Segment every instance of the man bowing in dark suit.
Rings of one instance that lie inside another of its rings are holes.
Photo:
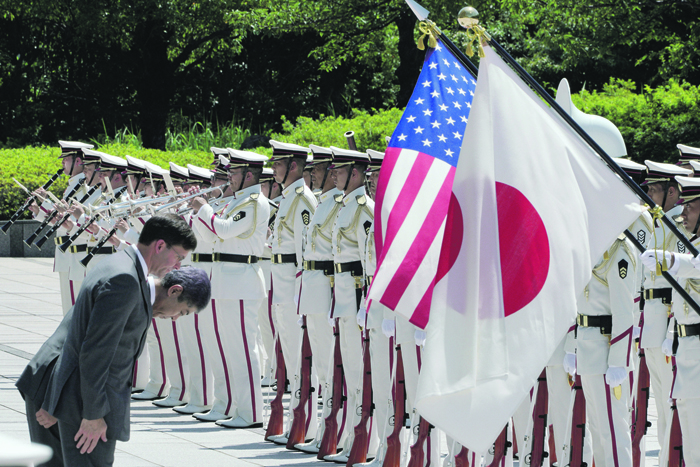
[[[209,299],[209,284],[205,277],[195,273],[190,285],[171,284],[164,278],[151,286],[147,281],[148,273],[159,276],[179,267],[181,261],[196,245],[196,240],[188,225],[176,215],[153,217],[146,223],[137,244],[104,260],[86,277],[75,304],[62,348],[49,378],[41,410],[37,415],[40,423],[49,425],[53,416],[57,419],[64,466],[94,465],[112,465],[116,440],[127,441],[129,437],[129,404],[134,364],[144,345],[146,333],[151,317],[176,317],[200,309]],[[189,277],[189,270],[177,275]]]

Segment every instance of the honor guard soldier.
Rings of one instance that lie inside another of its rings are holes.
[[[232,286],[224,284],[222,289],[222,281],[217,281],[216,286],[212,285],[212,294],[211,311],[199,316],[199,327],[203,337],[204,351],[213,376],[213,399],[210,403],[211,408],[208,412],[200,411],[193,415],[196,419],[206,422],[214,422],[231,418],[235,410],[234,399],[231,355],[227,352],[222,343],[225,332],[223,328],[226,321],[225,314],[236,312],[222,308],[221,301],[226,295],[225,289]],[[228,203],[234,199],[229,179],[228,171],[230,166],[229,151],[224,148],[211,147],[214,157],[212,186],[224,189],[223,196],[218,190],[212,193],[214,200],[209,205],[212,211],[219,213]],[[220,243],[220,239],[212,234],[210,227],[205,221],[211,222],[211,218],[205,219],[197,214],[199,210],[195,212],[193,199],[193,210],[191,214],[192,226],[198,238],[202,239],[203,245],[201,253],[192,257],[193,263],[210,262],[210,270],[214,270],[214,259],[215,243]]]
[[[173,408],[175,412],[191,415],[207,411],[212,408],[213,398],[213,373],[204,348],[205,334],[202,330],[202,321],[211,321],[211,301],[206,307],[201,310],[205,313],[193,314],[179,318],[178,323],[181,334],[180,348],[185,355],[188,368],[188,373],[189,401],[187,405]],[[207,276],[211,278],[213,243],[204,239],[197,229],[193,228],[197,241],[197,248],[182,262],[183,266],[190,265],[200,268],[206,272]],[[187,169],[188,178],[185,184],[189,186],[191,191],[196,192],[211,186],[214,176],[213,170],[188,164]],[[194,218],[191,209],[182,216],[188,224],[192,227]],[[209,192],[210,198],[216,198],[222,196],[222,191]]]
[[[264,359],[261,357],[261,370],[263,377],[261,385],[265,387],[271,386],[273,381],[274,353],[274,337],[275,333],[272,312],[271,267],[271,246],[269,242],[272,233],[270,226],[274,221],[274,217],[278,207],[278,203],[272,201],[270,197],[273,184],[275,184],[273,172],[272,168],[264,167],[260,179],[261,189],[261,193],[267,198],[270,205],[270,217],[268,221],[268,233],[263,255],[259,260],[260,267],[262,269],[266,284],[267,298],[261,306],[258,316],[260,331],[260,339],[261,345],[264,350]]]
[[[59,141],[61,152],[60,157],[64,174],[69,177],[68,184],[61,199],[67,203],[74,199],[78,199],[86,193],[84,186],[85,175],[83,173],[83,157],[82,148],[90,149],[94,146],[85,143],[68,141]],[[63,253],[59,248],[55,248],[54,259],[54,271],[59,273],[59,281],[61,293],[61,302],[64,316],[73,304],[79,288],[73,288],[69,278],[70,262],[70,253]],[[34,219],[41,222],[50,212],[56,208],[46,196],[45,190],[37,190],[38,194],[46,200],[39,206],[33,205],[32,210],[34,214]],[[67,241],[70,233],[65,225],[56,230],[54,241],[57,246]],[[67,198],[71,195],[71,200]]]
[[[328,314],[332,307],[334,264],[332,248],[332,228],[342,204],[343,192],[335,187],[335,183],[330,175],[330,168],[333,158],[332,149],[313,145],[308,146],[312,153],[312,162],[307,162],[314,187],[320,187],[319,204],[309,223],[305,239],[302,281],[299,309],[305,318],[313,359],[313,371],[318,378],[325,415],[328,408],[328,399],[332,397],[332,389],[330,385],[330,362],[328,356],[332,349],[333,335],[332,330],[328,325]],[[315,439],[308,443],[297,444],[295,448],[310,453],[318,453],[325,426],[323,418],[317,422],[315,403],[312,404],[310,428],[306,437],[311,438],[310,434],[315,432]],[[313,429],[313,424],[317,424],[317,429]],[[311,397],[312,403],[317,398]]]
[[[692,164],[691,161],[698,163],[700,163],[700,148],[697,148],[681,144],[677,144],[677,148],[680,155],[677,164],[684,168],[690,169]]]
[[[392,383],[392,355],[394,351],[394,335],[387,336],[382,333],[382,324],[385,319],[393,320],[393,313],[377,301],[364,302],[367,314],[365,327],[369,330],[370,340],[370,350],[372,374],[372,393],[375,409],[374,416],[376,433],[379,437],[380,445],[375,460],[367,465],[382,465],[387,446],[386,439],[390,432],[389,422],[393,412],[393,404],[391,391]],[[368,195],[374,199],[376,195],[377,184],[384,156],[383,152],[368,149],[367,153],[371,159],[366,171],[368,180]],[[367,284],[367,288],[371,288],[371,283],[376,270],[375,230],[373,221],[366,240],[365,255],[365,268]]]
[[[274,317],[275,328],[281,345],[288,377],[293,382],[295,378],[300,338],[298,320],[298,299],[300,291],[303,262],[303,245],[304,235],[317,206],[316,199],[309,187],[305,185],[302,175],[306,163],[308,148],[292,144],[269,140],[274,152],[271,158],[275,179],[283,188],[282,195],[274,225],[272,243],[272,277]],[[287,444],[287,438],[283,435],[277,439],[270,439],[276,443]],[[285,384],[281,380],[277,384]]]
[[[374,201],[368,197],[365,188],[365,171],[369,163],[369,156],[365,153],[335,147],[331,147],[333,154],[333,176],[337,188],[343,191],[342,205],[335,220],[332,231],[332,250],[334,258],[335,306],[331,311],[330,318],[338,320],[341,343],[341,350],[343,369],[347,387],[350,424],[348,434],[342,446],[342,452],[325,456],[324,459],[335,462],[347,462],[354,440],[354,426],[360,422],[362,406],[363,359],[362,334],[357,325],[357,316],[362,304],[364,287],[365,251],[366,242],[374,219]],[[370,444],[376,452],[378,441],[375,429]],[[374,452],[370,452],[370,457],[374,457]]]
[[[230,150],[229,178],[232,188],[237,191],[218,216],[214,210],[203,198],[195,198],[192,205],[196,220],[204,224],[214,242],[212,281],[221,293],[217,298],[220,338],[220,343],[228,362],[233,394],[232,410],[226,413],[232,420],[219,420],[217,424],[231,428],[243,428],[262,427],[262,398],[259,353],[257,348],[258,320],[257,313],[266,297],[265,282],[258,260],[264,251],[270,207],[267,199],[261,194],[259,180],[266,157],[252,152]],[[200,227],[201,233],[206,231]]]
[[[175,188],[176,194],[184,193],[187,189],[189,182],[189,172],[187,168],[178,165],[173,162],[169,162],[170,173],[169,174]]]
[[[671,415],[668,401],[672,380],[672,367],[663,350],[664,344],[669,355],[672,335],[667,332],[671,310],[672,290],[667,281],[653,269],[644,269],[644,309],[641,320],[641,332],[639,346],[645,353],[645,358],[649,373],[658,416],[657,435],[659,439],[659,444],[663,446],[663,437]],[[682,206],[676,204],[679,198],[678,185],[674,178],[676,175],[689,176],[693,171],[674,165],[649,161],[644,161],[647,168],[646,180],[641,185],[647,187],[647,191],[652,200],[663,209],[667,217],[675,220],[682,213]],[[685,252],[685,247],[663,224],[660,219],[655,219],[653,232],[646,245],[646,249]]]
[[[146,164],[143,160],[127,155],[126,157],[127,167],[124,173],[127,181],[127,188],[130,198],[135,201],[141,197],[140,187],[148,185]],[[151,217],[146,208],[134,212],[127,220],[117,222],[122,238],[129,244],[136,244],[141,231],[147,220]],[[144,188],[143,196],[147,195]]]
[[[674,320],[670,323],[673,330],[672,354],[676,369],[670,397],[675,400],[682,433],[682,460],[689,466],[700,465],[700,446],[697,441],[700,437],[700,393],[697,388],[700,383],[700,314],[674,290],[672,299]],[[700,260],[692,255],[659,250],[648,250],[640,256],[645,265],[651,269],[656,269],[666,263],[669,274],[677,278],[681,287],[689,294],[696,304],[700,302]],[[700,240],[698,233],[700,226],[700,180],[688,177],[676,177],[676,181],[680,184],[683,222],[684,227],[693,245],[700,248]]]
[[[628,403],[630,395],[629,373],[632,362],[631,358],[634,311],[635,272],[637,255],[633,251],[633,247],[623,234],[612,245],[594,267],[591,279],[577,300],[578,310],[576,330],[567,337],[566,352],[576,354],[576,372],[580,375],[586,402],[586,410],[591,431],[594,457],[600,465],[621,466],[632,466],[632,458]]]

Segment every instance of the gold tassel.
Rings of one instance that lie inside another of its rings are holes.
[[[439,32],[431,21],[419,23],[419,29],[422,33],[418,41],[417,46],[419,50],[425,50],[425,39],[427,35],[427,43],[428,47],[433,48],[437,48],[437,40],[435,35],[440,33]]]

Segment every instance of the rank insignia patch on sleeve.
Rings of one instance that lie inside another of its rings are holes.
[[[369,232],[373,222],[367,221],[363,224],[363,226],[365,230],[366,235],[369,235]]]
[[[680,241],[678,241],[677,244],[677,248],[678,252],[682,254],[686,253],[686,248],[684,244]]]
[[[305,225],[309,225],[310,221],[310,213],[308,210],[304,210],[301,214],[302,220]]]
[[[234,216],[232,220],[235,222],[236,221],[238,221],[246,217],[246,212],[244,211],[240,211]]]
[[[646,236],[646,232],[643,230],[639,230],[637,233],[637,238],[639,242],[643,245],[645,245],[646,241],[645,242]]]
[[[628,262],[623,259],[619,261],[618,265],[619,275],[622,279],[626,278],[628,271]]]

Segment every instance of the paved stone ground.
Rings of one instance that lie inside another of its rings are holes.
[[[230,430],[197,421],[188,416],[178,414],[168,409],[157,408],[148,402],[133,402],[131,417],[131,440],[127,443],[117,443],[115,465],[122,467],[223,465],[232,466],[312,466],[327,465],[308,455],[303,455],[263,441],[264,430],[260,429]],[[52,272],[52,258],[0,258],[0,433],[21,440],[29,441],[24,404],[14,384],[26,364],[44,341],[55,329],[62,317],[57,275]],[[658,466],[658,445],[655,439],[655,409],[652,402],[650,408],[652,425],[647,438],[647,467]]]

